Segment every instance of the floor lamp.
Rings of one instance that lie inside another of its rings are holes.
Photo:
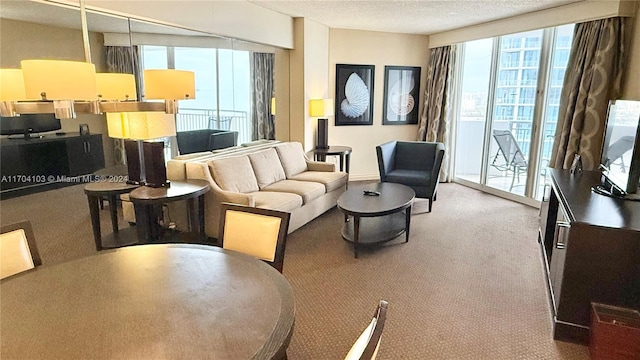
[[[143,141],[176,135],[175,115],[158,112],[130,112],[128,113],[107,113],[107,124],[109,137],[125,139],[125,152],[126,152],[129,183],[155,187],[167,187],[171,185],[166,176],[166,168],[164,156],[164,142],[149,142]]]

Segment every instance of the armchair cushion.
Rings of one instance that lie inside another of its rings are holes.
[[[386,174],[386,182],[400,183],[411,186],[426,186],[424,185],[430,183],[431,179],[430,180],[431,174],[427,171],[414,170],[406,169],[395,169]]]

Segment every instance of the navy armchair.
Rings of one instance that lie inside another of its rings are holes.
[[[183,131],[176,133],[178,145],[178,149],[181,155],[199,152],[210,151],[235,146],[237,145],[238,132],[234,131],[219,130],[213,129],[203,129],[199,130]]]
[[[429,212],[431,212],[432,204],[436,199],[440,170],[445,150],[444,144],[418,141],[392,141],[376,147],[380,177],[381,182],[399,183],[410,187],[415,191],[416,197],[429,199]]]

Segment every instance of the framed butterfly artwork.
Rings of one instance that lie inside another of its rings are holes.
[[[336,83],[335,106],[335,126],[350,125],[373,125],[373,105],[374,83],[375,65],[362,65],[336,64]]]

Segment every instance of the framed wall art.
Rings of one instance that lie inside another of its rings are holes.
[[[373,107],[374,65],[359,65],[337,64],[336,69],[335,126],[348,125],[373,125]]]
[[[418,124],[418,117],[420,82],[421,67],[393,66],[385,66],[385,74],[383,102],[383,125],[393,125],[414,124]]]

